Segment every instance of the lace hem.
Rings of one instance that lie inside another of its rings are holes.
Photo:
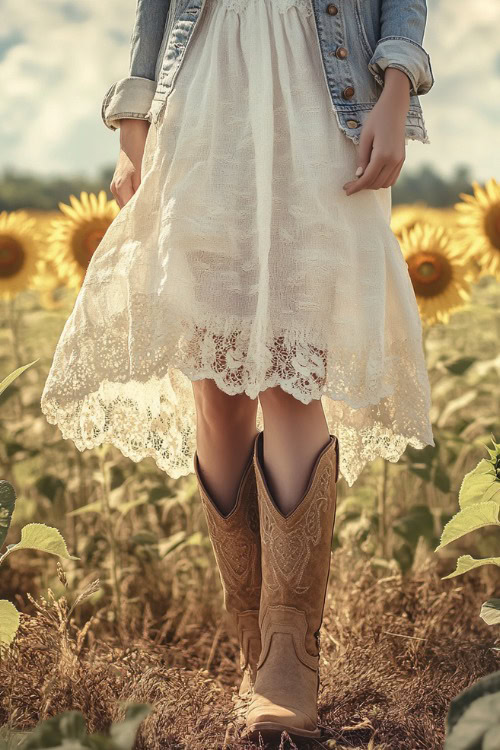
[[[114,321],[107,329],[77,334],[78,345],[67,349],[70,354],[64,355],[65,345],[58,347],[41,399],[41,408],[49,423],[59,425],[63,438],[72,440],[80,451],[93,448],[105,442],[113,444],[125,455],[137,462],[150,455],[159,467],[174,479],[192,473],[196,440],[196,413],[191,381],[210,377],[228,395],[243,393],[255,399],[260,391],[277,385],[304,403],[321,397],[330,432],[339,439],[339,472],[351,487],[366,463],[380,456],[392,462],[397,462],[408,444],[418,449],[434,443],[429,419],[430,389],[425,366],[417,367],[414,361],[414,342],[395,341],[381,357],[322,349],[310,343],[310,336],[283,332],[268,339],[264,369],[252,365],[248,354],[250,332],[240,328],[237,333],[190,326],[190,335],[177,336],[176,342],[152,348],[145,341],[142,354],[131,357],[123,337],[112,331],[124,330]],[[257,427],[263,429],[262,411],[258,404]]]
[[[310,0],[271,0],[273,6],[281,13],[285,13],[293,7],[306,15],[312,15],[313,11]],[[262,0],[212,0],[215,2],[223,6],[226,10],[230,10],[240,14],[251,5],[255,5],[257,3],[262,3]]]

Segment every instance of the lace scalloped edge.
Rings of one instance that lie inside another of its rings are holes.
[[[113,445],[125,456],[137,463],[147,457],[151,457],[159,469],[174,479],[186,476],[194,471],[192,464],[194,446],[183,453],[181,447],[187,437],[195,445],[196,426],[193,418],[188,419],[183,428],[172,438],[176,446],[175,458],[169,460],[153,445],[141,445],[139,449],[134,448],[129,432],[122,433],[102,431],[92,438],[81,439],[81,425],[79,416],[83,406],[99,398],[101,388],[82,399],[71,403],[69,411],[52,398],[41,398],[42,411],[48,422],[58,426],[64,439],[71,439],[80,452],[108,443]],[[352,440],[354,429],[337,424],[334,432],[339,441],[339,473],[351,488],[365,465],[379,457],[396,464],[409,445],[416,449],[422,449],[427,445],[435,446],[430,423],[422,425],[421,436],[396,434],[389,428],[382,425],[366,429],[359,440],[363,447],[363,458],[353,450],[346,448]],[[175,368],[192,381],[208,378],[212,379],[220,389],[229,395],[246,393],[250,398],[255,398],[254,389],[243,384],[230,387],[225,380],[212,369],[202,370],[176,365]],[[308,398],[299,392],[286,380],[276,375],[267,380],[259,391],[278,385],[286,392],[307,404],[316,397],[338,400],[338,395],[326,386]],[[385,394],[382,388],[377,395],[372,394],[362,405],[358,400],[354,408],[345,396],[339,399],[354,409],[375,405],[394,391]],[[260,404],[258,405],[257,428],[264,429]],[[145,384],[136,383],[147,387],[153,379],[164,383],[170,378],[170,370],[162,379],[152,378]],[[116,389],[118,399],[123,389],[123,383],[107,383]],[[179,460],[179,456],[185,456],[187,460]]]

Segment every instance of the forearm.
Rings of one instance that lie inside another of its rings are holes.
[[[397,100],[406,111],[408,110],[410,97],[411,81],[408,76],[404,72],[397,68],[388,67],[385,71],[384,78],[384,88],[381,96],[385,97],[389,96],[393,99]]]
[[[407,75],[399,69],[389,67],[385,70],[384,79],[384,87],[379,99],[379,106],[383,108],[385,115],[392,124],[394,132],[404,132],[405,123],[410,103],[410,96],[411,82]]]

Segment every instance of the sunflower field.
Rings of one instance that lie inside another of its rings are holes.
[[[15,607],[15,636],[0,613],[0,747],[38,747],[126,747],[207,750],[255,747],[239,738],[234,692],[239,672],[236,635],[222,608],[222,591],[193,474],[174,481],[158,469],[151,458],[135,463],[109,444],[81,452],[40,413],[40,398],[57,340],[70,313],[92,256],[120,208],[102,192],[73,195],[56,212],[16,211],[0,213],[0,380],[19,370],[0,391],[0,481],[0,599]],[[473,682],[500,670],[500,610],[490,597],[500,596],[500,540],[498,514],[500,504],[499,417],[499,378],[500,184],[492,177],[483,185],[473,182],[473,194],[460,193],[460,202],[443,210],[422,203],[393,206],[392,227],[407,263],[423,324],[425,353],[432,391],[432,418],[435,447],[408,448],[398,464],[376,459],[351,489],[339,482],[337,519],[322,637],[320,720],[333,731],[324,747],[381,750],[436,750],[444,746],[449,703]],[[444,539],[443,528],[452,528],[465,478],[489,453],[488,480],[480,511],[491,515]],[[45,545],[27,541],[43,524],[54,530]],[[454,564],[459,553],[473,560],[464,570]],[[123,744],[107,742],[111,725]],[[493,613],[488,619],[481,608],[486,599]],[[16,495],[2,502],[8,486]],[[296,747],[284,737],[282,748]]]

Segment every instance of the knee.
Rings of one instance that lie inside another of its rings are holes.
[[[263,409],[271,411],[282,411],[298,407],[300,403],[290,394],[285,391],[279,386],[270,387],[259,393],[259,399]]]
[[[214,381],[210,379],[205,379],[198,381],[194,381],[193,384],[198,422],[202,423],[205,428],[216,428],[223,424],[227,427],[238,426],[255,417],[257,406],[257,399],[251,399],[245,394],[229,395],[217,387]]]

